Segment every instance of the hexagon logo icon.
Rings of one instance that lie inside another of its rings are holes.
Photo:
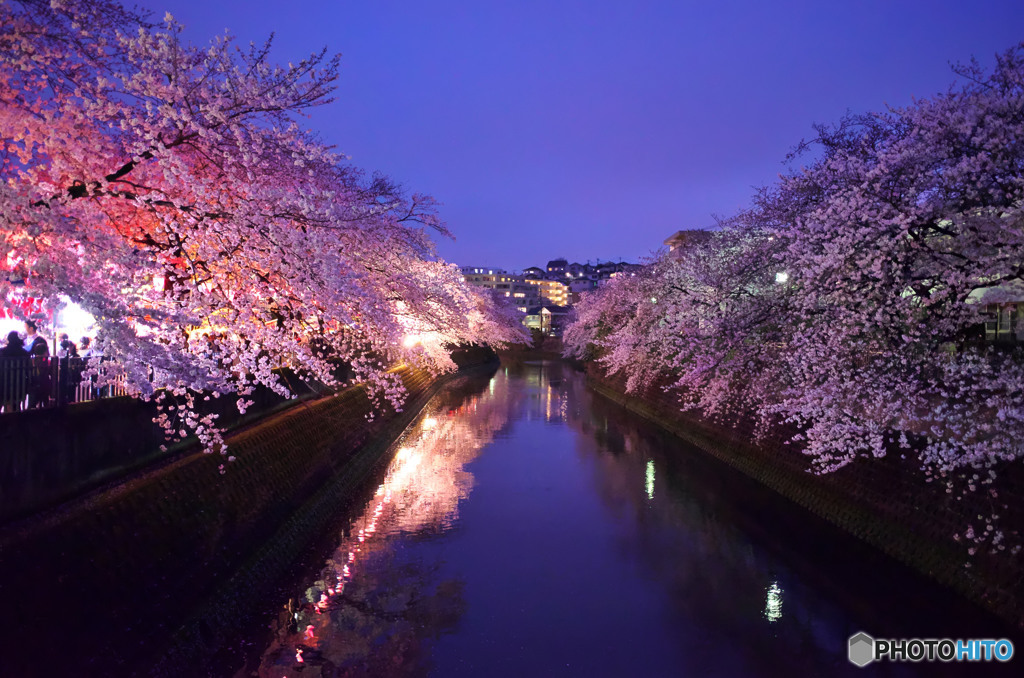
[[[848,658],[850,662],[859,667],[863,667],[872,662],[874,658],[874,638],[863,632],[859,632],[849,638],[848,645]]]

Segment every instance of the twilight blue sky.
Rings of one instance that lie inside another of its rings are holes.
[[[572,260],[637,259],[657,248],[676,229],[712,226],[714,214],[727,216],[748,204],[755,188],[775,180],[787,151],[811,133],[812,122],[835,122],[846,110],[861,112],[901,104],[945,90],[955,79],[949,65],[975,56],[988,67],[996,54],[1024,39],[1024,0],[691,1],[513,0],[218,0],[144,0],[140,6],[176,16],[193,42],[203,43],[227,27],[243,44],[276,33],[276,61],[296,61],[323,46],[344,56],[335,103],[315,111],[309,123],[359,167],[388,173],[409,191],[433,194],[457,240],[438,242],[440,255],[455,263],[519,269],[562,255]]]

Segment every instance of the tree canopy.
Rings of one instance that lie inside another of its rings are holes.
[[[568,354],[597,357],[610,372],[625,372],[629,388],[640,388],[656,376],[669,377],[683,404],[713,416],[753,415],[764,427],[784,420],[799,427],[798,439],[821,471],[833,470],[859,457],[915,447],[928,471],[941,475],[963,467],[986,467],[1024,455],[1024,358],[1020,349],[995,346],[980,339],[981,303],[1024,302],[1024,157],[1024,48],[1023,44],[1000,55],[991,74],[974,63],[957,69],[962,81],[944,94],[878,113],[847,116],[835,126],[816,126],[816,139],[800,145],[792,158],[806,162],[757,194],[752,208],[722,223],[710,238],[657,257],[637,279],[619,279],[581,302],[578,321],[565,333]]]
[[[296,64],[276,65],[270,59],[270,42],[240,50],[226,34],[201,47],[188,44],[170,14],[160,23],[108,0],[17,0],[0,5],[4,26],[0,39],[0,254],[0,299],[25,280],[33,296],[50,300],[66,295],[97,317],[99,349],[127,371],[132,393],[148,398],[158,389],[247,393],[257,383],[288,392],[272,370],[282,366],[331,384],[330,358],[350,362],[357,378],[397,404],[401,384],[385,371],[390,363],[404,359],[439,370],[452,367],[444,346],[449,343],[518,341],[521,335],[512,320],[464,285],[456,269],[437,258],[429,233],[448,235],[429,196],[407,196],[387,177],[363,175],[300,123],[304,110],[330,103],[339,61],[321,51]],[[210,423],[189,419],[190,427],[210,436]]]

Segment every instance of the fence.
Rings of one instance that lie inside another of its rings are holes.
[[[6,413],[59,406],[128,395],[126,375],[108,358],[101,357],[79,358],[39,357],[26,355],[22,357],[0,357],[0,413]],[[295,396],[322,395],[333,392],[335,388],[299,376],[289,368],[278,368],[273,371]],[[469,346],[451,347],[451,356],[457,365],[478,364],[494,354],[488,347]],[[341,361],[332,361],[332,377],[340,384],[350,384],[353,376],[351,364]],[[271,407],[283,399],[266,386],[259,386],[248,398]],[[100,373],[102,377],[92,374],[86,376],[87,372]]]
[[[103,371],[108,360],[103,358],[67,358],[26,356],[22,357],[0,357],[0,412],[6,413],[38,408],[47,408],[104,398],[123,396],[127,394],[124,373],[105,374],[102,386],[96,375],[84,376],[87,371]]]

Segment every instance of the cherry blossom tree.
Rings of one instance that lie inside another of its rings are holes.
[[[758,196],[755,209],[743,217],[746,224],[784,243],[776,261],[788,270],[793,288],[792,332],[782,357],[790,380],[774,410],[807,428],[806,445],[825,470],[841,466],[860,454],[882,455],[893,445],[908,448],[907,436],[920,436],[923,463],[941,472],[1017,458],[1024,452],[1024,370],[1019,351],[1000,350],[975,338],[981,317],[971,296],[1024,278],[1024,52],[1024,45],[999,56],[994,72],[987,75],[975,64],[959,69],[967,83],[935,97],[877,114],[846,117],[837,127],[817,127],[819,158]]]
[[[791,288],[776,282],[777,270],[767,253],[775,247],[773,241],[724,223],[721,230],[707,233],[707,238],[650,260],[636,276],[612,279],[602,290],[584,297],[578,307],[578,320],[566,330],[564,341],[568,355],[578,358],[596,357],[609,373],[624,373],[628,391],[643,391],[666,378],[685,409],[698,409],[711,418],[728,421],[742,415],[761,414],[765,404],[770,402],[779,382],[777,354],[785,335],[784,315]]]
[[[986,470],[1024,455],[1024,358],[1019,348],[995,346],[981,339],[979,296],[989,301],[1022,301],[1009,294],[1024,278],[1024,44],[1001,55],[990,74],[974,63],[959,69],[961,84],[938,96],[881,113],[848,116],[835,126],[817,126],[817,138],[800,146],[795,156],[811,160],[759,193],[752,208],[723,224],[708,240],[656,258],[637,279],[617,281],[581,302],[577,323],[566,331],[567,352],[581,358],[595,353],[609,372],[624,371],[629,388],[640,389],[658,376],[669,377],[683,404],[712,416],[755,415],[763,425],[784,420],[802,429],[798,439],[820,472],[832,471],[860,457],[914,449],[928,472],[944,478],[961,469]]]
[[[242,50],[224,35],[202,48],[187,44],[170,14],[159,23],[108,0],[17,0],[0,5],[4,28],[0,36],[0,257],[9,274],[0,280],[0,299],[9,293],[12,280],[26,279],[36,297],[53,300],[65,294],[98,318],[97,345],[126,372],[131,393],[150,398],[159,390],[188,399],[197,391],[249,393],[257,383],[288,393],[273,369],[285,367],[331,385],[331,359],[346,361],[374,393],[398,404],[403,393],[387,365],[404,360],[440,371],[453,366],[443,346],[463,342],[498,343],[520,340],[521,332],[461,282],[457,270],[437,258],[428,232],[447,234],[430,197],[406,196],[387,177],[362,175],[299,123],[304,110],[329,103],[339,60],[322,52],[283,67],[270,62],[270,42]],[[213,422],[188,413],[184,429],[198,431],[211,448],[219,442]]]

